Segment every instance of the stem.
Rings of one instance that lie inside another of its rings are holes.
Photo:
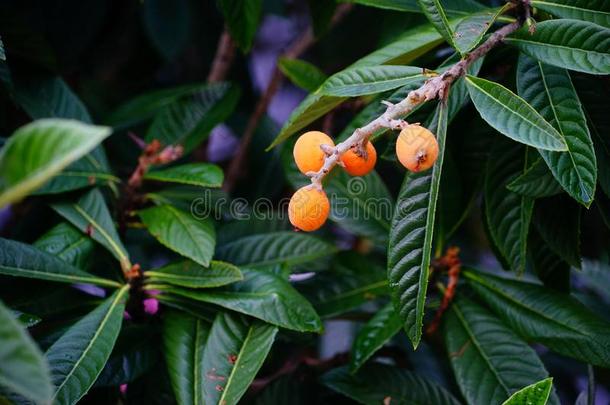
[[[207,79],[208,83],[223,81],[226,77],[234,59],[235,55],[235,45],[226,27],[225,27],[219,39],[215,56]]]

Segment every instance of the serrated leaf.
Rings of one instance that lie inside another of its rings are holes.
[[[210,264],[210,260],[214,254],[216,239],[215,232],[213,224],[210,218],[203,218],[197,219],[191,214],[180,210],[170,205],[164,204],[139,211],[138,214],[150,233],[162,244],[172,250],[206,267]]]
[[[121,262],[122,266],[126,266],[129,262],[129,256],[117,233],[115,226],[102,194],[97,188],[95,188],[86,193],[75,203],[55,203],[51,205],[54,210],[82,232],[86,234],[107,249]]]
[[[43,235],[34,242],[33,246],[59,258],[64,261],[71,264],[77,268],[86,269],[89,263],[90,255],[94,247],[93,242],[87,237],[80,232],[73,226],[66,222],[61,222]]]
[[[476,108],[483,119],[496,130],[510,138],[527,145],[547,150],[563,151],[567,150],[565,142],[555,128],[549,123],[525,101],[500,84],[483,79],[468,75],[466,78],[466,82],[470,96]]]
[[[219,0],[217,3],[227,25],[232,38],[244,52],[248,52],[252,45],[253,40],[257,30],[262,10],[262,0],[250,0],[246,1],[236,0]]]
[[[545,162],[542,158],[538,158],[518,176],[506,186],[511,191],[528,197],[537,198],[552,196],[562,192],[562,187],[553,176]]]
[[[351,350],[350,365],[349,369],[350,373],[354,373],[363,366],[368,359],[379,349],[402,329],[403,322],[396,312],[392,303],[389,303],[379,310],[359,331],[356,336]]]
[[[165,315],[163,325],[163,343],[165,358],[167,365],[170,380],[178,405],[204,405],[204,381],[206,377],[203,362],[203,356],[211,325],[202,320],[180,312],[170,311]]]
[[[440,0],[417,0],[417,1],[423,12],[429,21],[450,45],[455,48],[458,49],[458,48],[454,41],[454,33],[452,28],[450,25],[442,5],[441,6]]]
[[[456,49],[463,55],[470,51],[479,44],[488,30],[494,23],[499,16],[505,12],[508,7],[508,4],[503,7],[486,10],[475,13],[465,17],[456,24],[454,30],[454,36],[453,43]]]
[[[18,201],[42,186],[46,182],[70,164],[89,152],[110,134],[110,128],[88,125],[71,120],[55,119],[42,119],[26,125],[18,129],[9,139],[2,149],[0,156],[0,206]]]
[[[37,403],[50,403],[53,395],[53,388],[49,373],[49,368],[41,352],[32,339],[5,306],[0,301],[0,340],[2,344],[0,348],[0,386],[25,397]]]
[[[605,0],[532,0],[531,5],[542,10],[546,11],[559,17],[592,22],[610,29],[610,4]]]
[[[438,158],[431,170],[415,173],[410,172],[406,175],[397,201],[389,237],[387,275],[394,305],[405,324],[407,335],[416,349],[421,337],[432,246],[437,198],[440,185],[447,125],[447,108],[441,103],[437,110],[435,121],[430,127],[434,129],[439,146]]]
[[[236,267],[228,263],[217,261],[211,261],[209,267],[204,267],[194,262],[188,260],[170,264],[159,268],[146,271],[144,275],[150,278],[151,283],[162,282],[174,285],[192,288],[204,288],[217,287],[232,283],[243,279],[240,270]]]
[[[156,181],[191,185],[210,188],[216,188],[221,187],[224,177],[222,169],[216,165],[205,163],[190,163],[158,170],[151,170],[144,175],[144,179]]]
[[[264,270],[242,269],[243,280],[218,289],[193,290],[159,285],[154,287],[170,294],[213,304],[260,319],[272,324],[289,329],[304,332],[319,332],[322,328],[322,324],[311,304],[292,287],[285,279]]]
[[[280,57],[279,60],[278,67],[287,78],[295,85],[307,91],[312,92],[314,91],[326,80],[327,76],[319,69],[314,65],[303,60]]]
[[[515,46],[528,55],[544,63],[572,70],[593,74],[610,74],[610,29],[588,22],[568,19],[546,20],[536,24],[536,31],[531,35],[527,28],[523,28],[506,38],[505,42]]]
[[[336,247],[322,240],[307,234],[286,231],[284,232],[273,232],[248,236],[234,240],[219,247],[216,253],[216,257],[239,266],[258,267],[279,264],[295,265],[310,262],[332,254],[336,252]]]
[[[420,68],[411,66],[367,66],[348,68],[333,75],[324,82],[317,91],[317,93],[328,96],[345,97],[354,97],[363,95],[379,93],[385,91],[394,89],[412,83],[423,84],[425,78],[431,76],[423,73],[425,72]]]
[[[561,354],[607,368],[610,363],[610,325],[590,311],[583,305],[570,296],[549,289],[537,284],[507,279],[468,269],[463,273],[479,296],[515,331],[527,339],[538,342]]]
[[[109,357],[120,330],[124,312],[129,286],[124,286],[107,299],[99,306],[68,329],[47,351],[45,355],[50,366],[52,379],[56,387],[53,398],[55,403],[62,404],[73,404],[79,401],[87,392],[94,383]]]
[[[114,287],[120,286],[120,284],[114,281],[100,278],[87,273],[54,256],[31,245],[11,240],[0,238],[0,274],[18,277],[22,277],[61,282],[72,283],[89,283],[103,286]]]
[[[519,59],[517,75],[517,84],[519,95],[527,101],[541,114],[543,118],[557,129],[562,136],[568,148],[566,152],[559,152],[539,151],[556,179],[570,195],[585,206],[589,206],[594,199],[597,176],[597,167],[593,145],[586,122],[585,116],[568,72],[564,69],[544,64],[522,54]]]
[[[384,403],[389,397],[389,403],[404,404],[458,405],[460,402],[452,396],[449,392],[439,385],[421,377],[414,373],[403,369],[375,363],[366,365],[354,375],[350,374],[347,366],[336,368],[324,374],[321,378],[323,384],[340,393],[362,404],[369,405],[376,405]]]
[[[552,378],[548,378],[525,387],[511,395],[502,405],[546,405],[550,395],[552,387]]]
[[[461,391],[468,403],[477,404],[499,404],[524,386],[548,376],[543,364],[533,349],[510,329],[485,309],[466,299],[460,299],[452,303],[443,323],[443,332],[445,344],[454,374]],[[550,403],[559,404],[558,399],[554,393]]]
[[[205,402],[211,404],[236,404],[252,382],[267,356],[274,341],[278,328],[260,321],[249,319],[240,315],[220,312],[217,316],[213,324],[205,347],[203,361],[203,369],[206,374],[203,387],[205,395]]]

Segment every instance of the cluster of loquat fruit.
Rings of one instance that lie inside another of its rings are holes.
[[[438,157],[439,147],[434,134],[426,128],[416,124],[405,126],[401,131],[396,142],[396,154],[399,161],[404,167],[413,172],[418,172],[430,169]],[[298,189],[290,200],[288,209],[289,219],[293,226],[303,231],[310,232],[318,229],[324,224],[328,217],[330,209],[330,202],[325,192],[321,187],[311,184]],[[300,136],[294,146],[293,155],[297,166],[301,173],[306,175],[319,172],[322,168],[329,153],[335,146],[333,140],[325,133],[318,131],[309,131]],[[363,143],[354,145],[347,151],[340,156],[340,164],[348,174],[354,176],[364,176],[372,171],[377,161],[377,151],[370,140],[365,139]]]

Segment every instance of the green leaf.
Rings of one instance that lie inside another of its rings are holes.
[[[343,97],[353,97],[370,94],[374,94],[393,89],[409,84],[414,83],[423,84],[425,78],[430,76],[425,74],[421,68],[409,66],[363,66],[359,67],[348,68],[331,76],[320,87],[317,92],[321,95]]]
[[[244,52],[249,52],[258,27],[262,9],[262,0],[250,0],[246,1],[236,0],[219,0],[217,3],[227,25],[232,38]]]
[[[73,226],[65,222],[61,222],[46,233],[34,242],[33,246],[50,254],[78,268],[86,269],[89,264],[89,259],[94,247],[94,245],[90,238],[86,237]]]
[[[204,267],[196,263],[187,260],[170,264],[160,268],[149,270],[144,273],[146,277],[150,277],[152,283],[163,282],[174,285],[192,288],[204,288],[217,287],[232,283],[243,279],[240,270],[236,267],[228,263],[217,261],[211,261],[209,267]]]
[[[73,325],[47,350],[46,357],[50,366],[52,378],[56,388],[54,396],[54,403],[63,404],[73,404],[77,402],[85,395],[101,372],[110,355],[120,330],[129,286],[124,286],[103,302],[100,306]]]
[[[275,326],[269,325],[257,320],[252,320],[240,315],[220,312],[217,316],[213,324],[205,347],[203,359],[203,368],[208,374],[204,380],[203,388],[205,395],[205,402],[211,404],[237,404],[240,398],[246,391],[261,367],[270,350],[278,330]],[[210,373],[218,378],[209,377]]]
[[[163,145],[179,144],[183,146],[185,153],[190,152],[206,138],[214,127],[225,120],[232,112],[236,105],[239,98],[239,88],[227,83],[213,83],[202,89],[195,95],[177,100],[164,107],[156,116],[149,128],[145,138],[148,143],[157,138]]]
[[[528,55],[544,63],[572,70],[593,74],[610,74],[610,29],[605,28],[589,22],[564,19],[549,20],[536,24],[535,34],[530,34],[527,28],[525,27],[506,38],[505,42],[515,46]]]
[[[546,11],[559,17],[592,22],[610,29],[610,4],[605,0],[532,0],[531,5],[539,9]]]
[[[502,278],[472,270],[468,270],[463,273],[470,284],[482,299],[515,331],[527,339],[538,342],[561,354],[603,367],[608,367],[610,363],[610,324],[595,315],[584,306],[569,295],[556,292],[541,285]]]
[[[544,285],[561,292],[570,293],[570,273],[571,269],[569,264],[559,257],[540,236],[536,229],[531,229],[528,236],[528,252],[530,256],[532,266],[535,273]]]
[[[288,231],[282,232],[273,232],[248,236],[234,240],[219,247],[216,253],[216,257],[239,266],[265,266],[279,264],[295,265],[310,262],[335,253],[336,249],[333,245],[310,235]]]
[[[519,59],[517,77],[517,84],[519,95],[541,114],[543,118],[554,126],[562,136],[568,148],[566,152],[559,152],[539,151],[556,179],[571,196],[587,207],[592,203],[595,193],[597,167],[593,145],[586,122],[584,113],[568,72],[564,69],[544,64],[522,54]]]
[[[442,387],[409,371],[381,364],[367,364],[357,374],[352,375],[346,366],[336,368],[324,374],[321,378],[323,384],[340,393],[362,404],[369,405],[376,405],[384,403],[389,398],[389,403],[405,404],[457,405],[461,403]]]
[[[163,317],[163,347],[170,380],[178,405],[204,405],[204,382],[207,378],[203,363],[204,350],[211,326],[206,322],[181,312],[171,311]]]
[[[100,278],[87,273],[54,256],[31,245],[11,240],[0,238],[0,274],[18,277],[32,278],[53,281],[71,283],[89,283],[113,288],[121,285],[114,281]]]
[[[393,304],[389,303],[379,310],[359,331],[352,346],[349,371],[353,374],[364,365],[365,362],[379,349],[401,330],[403,323],[401,319],[395,311]]]
[[[417,0],[339,0],[343,2],[361,4],[366,6],[399,11],[404,11],[412,13],[421,13],[422,9],[418,5]],[[473,0],[441,0],[440,3],[447,15],[455,16],[456,15],[463,15],[484,10],[485,6]]]
[[[191,185],[212,188],[217,188],[221,187],[224,177],[222,169],[216,165],[205,163],[190,163],[159,170],[153,170],[148,172],[144,175],[144,179],[157,181]]]
[[[543,380],[525,387],[511,395],[502,405],[546,405],[552,389],[552,378],[547,378]]]
[[[524,149],[521,145],[507,142],[498,142],[493,148],[487,164],[484,188],[485,214],[487,226],[493,243],[501,255],[501,260],[506,267],[521,274],[525,269],[526,260],[527,238],[534,205],[534,200],[530,197],[517,194],[508,190],[507,185],[523,172],[524,162]]]
[[[289,329],[304,332],[318,332],[322,330],[322,324],[311,304],[292,287],[287,281],[280,277],[264,270],[242,269],[244,280],[219,289],[189,290],[176,287],[169,287],[161,285],[153,287],[160,289],[163,293],[167,292],[194,300],[213,304],[260,319],[272,324]]]
[[[397,201],[389,237],[387,275],[394,305],[405,324],[407,334],[415,349],[419,343],[422,331],[425,301],[427,288],[437,201],[442,169],[447,125],[447,108],[441,103],[437,110],[435,121],[429,128],[434,128],[439,146],[438,158],[431,170],[415,173],[410,172],[406,175]]]
[[[469,15],[458,22],[454,29],[454,38],[453,43],[457,50],[463,55],[470,51],[479,44],[488,30],[494,23],[498,17],[506,11],[509,6],[507,4],[503,7],[482,11]]]
[[[103,196],[101,192],[95,188],[85,194],[75,203],[69,203],[65,202],[52,204],[53,209],[73,225],[106,248],[121,262],[122,267],[127,267],[130,262],[128,254],[116,231],[113,221]]]
[[[483,79],[468,75],[466,78],[466,82],[470,96],[476,108],[483,119],[496,130],[510,138],[522,143],[542,149],[560,151],[567,150],[565,142],[555,128],[549,123],[525,101],[500,84]]]
[[[441,6],[440,0],[417,0],[417,1],[423,12],[429,21],[450,45],[455,48],[458,49],[454,41],[454,33],[452,28],[450,25],[442,5]]]
[[[562,192],[562,187],[553,176],[545,162],[542,158],[537,158],[529,167],[525,169],[523,173],[518,176],[506,186],[509,190],[522,195],[534,198],[553,196]]]
[[[307,91],[312,92],[314,91],[326,80],[327,76],[318,68],[314,65],[303,60],[280,57],[279,60],[278,66],[282,73],[293,83],[297,86]]]
[[[188,43],[191,26],[191,14],[190,3],[185,0],[174,1],[170,3],[163,0],[147,0],[141,4],[142,8],[144,25],[146,33],[154,46],[161,56],[170,61],[180,54]]]
[[[83,124],[76,121],[59,119],[42,119],[19,128],[9,139],[0,153],[0,206],[18,201],[38,188],[70,164],[89,152],[111,133],[109,128]]]
[[[42,354],[32,339],[7,308],[0,302],[0,346],[0,386],[38,403],[50,403],[52,398],[53,390],[48,366]]]
[[[452,304],[443,323],[443,332],[445,344],[456,380],[467,403],[478,404],[499,404],[515,392],[524,386],[548,376],[543,364],[533,349],[510,329],[485,309],[467,299],[459,299]],[[559,404],[558,398],[553,394],[551,403]]]

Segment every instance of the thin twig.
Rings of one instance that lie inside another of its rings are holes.
[[[433,320],[426,331],[429,334],[433,334],[438,328],[443,315],[447,310],[455,295],[461,269],[461,262],[458,255],[459,253],[459,248],[455,247],[447,248],[445,255],[433,263],[433,269],[438,270],[447,270],[448,276],[447,286],[443,293],[443,298]]]
[[[219,39],[215,56],[207,79],[208,83],[223,81],[226,77],[234,59],[235,55],[235,44],[230,35],[226,27],[225,28]]]

